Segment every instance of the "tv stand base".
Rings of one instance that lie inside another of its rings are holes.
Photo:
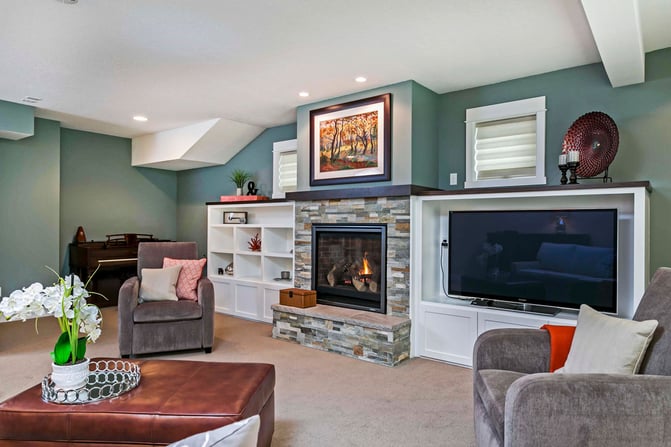
[[[553,316],[560,312],[560,309],[544,306],[522,303],[514,303],[504,302],[488,299],[475,298],[469,303],[474,306],[487,307],[498,309],[544,315]]]

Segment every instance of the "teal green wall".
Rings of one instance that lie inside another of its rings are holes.
[[[207,223],[205,202],[218,202],[221,195],[235,195],[235,186],[229,178],[233,169],[242,169],[253,173],[253,180],[259,190],[258,194],[272,196],[272,156],[273,142],[288,140],[296,138],[296,125],[292,124],[267,129],[244,148],[225,165],[182,171],[178,173],[177,180],[178,187],[177,214],[178,240],[187,240],[196,241],[200,252],[204,255],[206,251],[207,241]]]
[[[74,236],[78,226],[83,226],[88,240],[105,240],[107,234],[126,233],[139,233],[152,234],[158,238],[175,240],[177,233],[177,172],[147,168],[131,167],[131,139],[67,129],[61,129],[61,135],[60,228],[60,256],[64,272],[68,267],[67,249]]]
[[[44,266],[48,266],[56,270],[59,266],[58,246],[59,224],[60,126],[58,122],[38,118],[35,122],[35,135],[18,141],[0,139],[0,284],[4,296],[8,295],[12,290],[29,285],[36,281],[49,284],[56,279]]]
[[[34,135],[34,107],[0,100],[0,132],[6,131],[28,135]]]
[[[438,127],[439,115],[438,115],[440,95],[413,81],[412,88],[412,118],[411,129],[412,139],[411,184],[430,187],[437,187],[439,183],[438,172],[438,150]]]
[[[601,64],[594,64],[441,95],[439,131],[440,188],[463,188],[465,168],[465,109],[538,96],[546,96],[546,173],[548,184],[558,185],[560,176],[556,163],[566,131],[579,116],[591,111],[601,111],[611,116],[618,126],[620,139],[619,149],[609,172],[615,182],[649,180],[654,188],[651,197],[651,269],[671,265],[671,228],[668,224],[671,219],[671,177],[668,172],[671,162],[671,48],[646,54],[646,83],[617,88],[612,88]],[[459,173],[459,186],[449,187],[449,172]]]

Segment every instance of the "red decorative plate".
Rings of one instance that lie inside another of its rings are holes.
[[[616,124],[607,114],[600,112],[589,112],[576,120],[566,132],[562,145],[562,154],[572,150],[578,150],[580,154],[580,163],[577,169],[577,175],[581,177],[593,177],[606,170],[616,155],[619,143],[619,136]]]

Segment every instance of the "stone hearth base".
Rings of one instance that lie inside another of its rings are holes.
[[[318,305],[306,309],[273,304],[273,338],[296,342],[302,345],[388,366],[394,366],[410,356],[410,319],[324,305]]]

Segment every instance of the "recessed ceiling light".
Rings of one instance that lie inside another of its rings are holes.
[[[309,92],[305,91],[302,91],[297,94],[301,97],[307,97],[309,96]]]
[[[148,120],[148,118],[144,116],[138,115],[137,115],[132,118],[136,121],[143,122],[149,121]]]
[[[355,78],[355,81],[359,83],[362,83],[367,81],[367,78],[362,76],[359,76]]]

